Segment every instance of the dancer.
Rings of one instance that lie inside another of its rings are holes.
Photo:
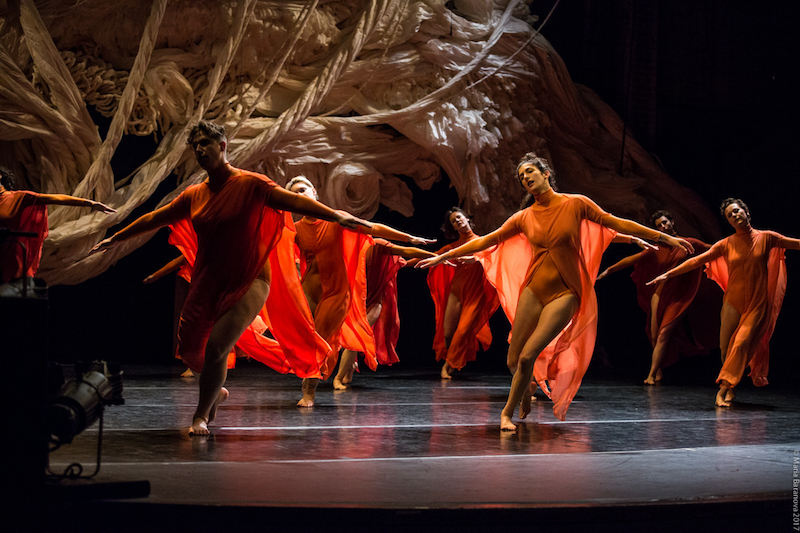
[[[198,247],[189,294],[183,309],[179,331],[179,355],[193,370],[200,371],[198,404],[189,431],[190,435],[209,435],[208,425],[215,417],[218,405],[228,397],[228,391],[223,387],[227,374],[227,354],[265,303],[273,305],[270,288],[291,290],[292,279],[295,275],[290,239],[282,238],[287,227],[287,218],[279,209],[333,221],[351,228],[369,224],[344,212],[333,210],[311,199],[286,191],[262,175],[233,167],[227,160],[227,137],[224,127],[202,120],[190,132],[188,140],[198,162],[209,176],[201,183],[189,188],[169,204],[143,216],[93,248],[92,253],[100,252],[143,232],[152,231],[183,219],[190,219],[198,237]],[[292,305],[285,305],[270,317],[281,325],[274,330],[277,342],[287,345],[286,355],[311,352],[313,360],[294,359],[295,371],[302,371],[307,375],[319,375],[315,354],[317,350],[310,313],[305,309]],[[288,256],[290,269],[282,261]]]
[[[103,203],[87,199],[61,194],[45,194],[24,190],[16,190],[14,174],[8,169],[0,166],[0,275],[4,284],[20,278],[33,278],[37,272],[40,264],[43,243],[48,234],[48,226],[47,205],[59,205],[89,207],[94,211],[105,213],[117,212]],[[36,237],[7,237],[1,233],[3,229],[15,232],[35,233]]]
[[[487,322],[500,305],[495,289],[485,277],[483,267],[474,257],[468,256],[453,261],[450,265],[444,264],[430,269],[427,279],[434,303],[436,327],[433,346],[437,361],[444,361],[440,374],[441,379],[451,379],[454,371],[460,370],[469,362],[475,360],[479,345],[486,351],[492,342],[492,335]],[[472,222],[464,211],[454,206],[446,214],[442,230],[447,238],[458,238],[455,242],[449,244],[437,251],[437,255],[446,253],[480,237],[473,232]]]
[[[372,329],[375,340],[377,363],[383,365],[392,365],[400,360],[396,352],[396,344],[398,340],[400,323],[398,311],[397,274],[401,267],[414,265],[418,259],[434,257],[435,253],[413,247],[399,246],[383,239],[375,238],[374,245],[369,248],[366,259],[367,292],[366,299],[367,319]],[[335,390],[344,390],[352,380],[353,373],[357,366],[356,357],[358,352],[348,349],[344,349],[340,358],[338,374],[334,377],[333,385]]]
[[[646,284],[654,276],[679,264],[687,258],[687,254],[679,247],[661,247],[651,250],[645,250],[623,259],[606,269],[598,276],[596,280],[633,265],[634,271],[631,276],[637,287],[637,299],[640,306],[647,315],[646,332],[652,347],[651,366],[644,383],[653,386],[662,379],[662,370],[676,361],[680,353],[690,355],[707,353],[718,346],[717,331],[720,323],[709,317],[718,313],[721,300],[719,290],[710,280],[705,281],[701,271],[653,285]],[[657,210],[651,217],[654,228],[677,238],[672,215],[667,210]],[[686,238],[692,245],[697,253],[702,253],[711,247],[707,244],[695,238]],[[677,327],[682,324],[687,327]]]
[[[302,285],[313,314],[316,331],[330,344],[332,349],[327,358],[320,365],[321,379],[327,379],[335,369],[341,347],[364,353],[367,365],[374,371],[377,367],[374,338],[366,314],[366,274],[365,263],[367,250],[372,244],[372,236],[418,244],[430,243],[435,241],[410,235],[381,224],[371,224],[366,228],[358,227],[356,231],[348,231],[312,216],[306,216],[297,223],[297,245],[300,251]],[[318,199],[317,191],[307,178],[298,175],[285,185],[288,190],[311,199]],[[302,407],[313,407],[319,378],[305,378],[302,387],[303,395],[297,406]]]
[[[563,420],[591,359],[596,332],[596,300],[593,285],[602,253],[613,238],[614,230],[692,251],[691,244],[682,239],[661,233],[632,221],[616,217],[605,212],[585,196],[556,193],[551,184],[554,173],[545,159],[529,152],[520,161],[517,168],[518,178],[525,190],[535,197],[535,204],[516,213],[497,230],[429,260],[420,261],[419,267],[428,267],[453,258],[478,252],[502,243],[500,249],[483,259],[484,268],[494,281],[507,314],[512,321],[512,333],[507,362],[513,377],[508,399],[501,415],[500,430],[516,430],[512,420],[516,406],[520,404],[520,418],[526,418],[531,408],[531,380],[536,362],[538,381],[553,400],[555,416]],[[523,265],[527,265],[527,275],[522,275]]]
[[[751,378],[755,386],[768,385],[769,343],[782,303],[786,285],[784,249],[800,249],[800,239],[789,238],[772,231],[763,231],[752,228],[750,212],[746,204],[738,198],[728,198],[721,203],[720,211],[734,230],[734,234],[717,242],[707,251],[654,278],[649,284],[659,283],[690,271],[706,264],[708,273],[724,290],[719,341],[722,358],[722,368],[718,376],[719,389],[715,398],[715,405],[728,408],[735,396],[735,389],[749,364]]]

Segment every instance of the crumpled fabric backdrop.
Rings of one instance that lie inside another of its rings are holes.
[[[263,172],[281,184],[302,173],[315,183],[324,203],[369,219],[382,204],[407,216],[414,215],[413,198],[407,179],[426,191],[437,180],[447,178],[481,233],[494,229],[517,208],[523,193],[515,178],[515,164],[526,151],[537,150],[553,161],[560,190],[587,194],[608,211],[646,223],[654,209],[669,208],[685,233],[713,242],[719,231],[715,216],[695,193],[677,184],[629,134],[621,173],[619,167],[624,122],[590,89],[573,83],[560,57],[536,28],[542,23],[522,0],[374,0],[240,1],[18,0],[0,4],[0,163],[13,169],[23,187],[43,192],[72,194],[104,201],[119,211],[111,217],[76,207],[53,207],[39,275],[50,284],[74,284],[96,276],[151,238],[151,234],[132,239],[106,254],[85,257],[88,250],[148,199],[168,177],[176,187],[160,201],[162,205],[204,177],[185,144],[189,128],[202,118],[224,123],[229,131],[229,158],[234,165]],[[154,154],[143,155],[137,169],[129,176],[114,176],[111,162],[124,135],[152,136],[158,144]],[[102,140],[87,108],[112,119],[108,133]]]

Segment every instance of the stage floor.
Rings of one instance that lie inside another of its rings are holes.
[[[230,399],[221,407],[209,437],[188,437],[187,432],[197,397],[197,378],[179,378],[180,367],[124,367],[125,405],[106,408],[101,473],[90,483],[149,480],[150,496],[105,502],[106,509],[126,513],[129,521],[169,509],[205,509],[203,524],[215,521],[207,508],[230,514],[232,509],[249,509],[251,521],[259,523],[253,508],[270,510],[276,522],[349,515],[362,510],[362,525],[388,517],[398,525],[435,516],[445,523],[462,522],[456,529],[481,530],[480,521],[508,517],[581,527],[599,520],[613,530],[677,531],[712,523],[724,516],[727,532],[754,521],[762,532],[766,522],[791,528],[793,464],[800,453],[800,393],[792,390],[744,385],[732,409],[714,408],[715,386],[658,385],[654,387],[596,378],[585,380],[563,423],[552,415],[552,402],[540,396],[531,415],[514,433],[499,432],[499,416],[506,398],[511,376],[461,374],[451,381],[442,381],[435,374],[388,369],[357,374],[350,390],[334,392],[329,382],[320,385],[314,409],[295,408],[300,395],[300,379],[276,374],[259,365],[244,363],[229,374]],[[92,472],[98,432],[97,423],[50,456],[51,471],[58,473],[75,460]]]

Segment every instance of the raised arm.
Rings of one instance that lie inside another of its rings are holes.
[[[38,194],[39,201],[47,205],[62,205],[69,206],[90,207],[95,211],[100,211],[106,213],[114,213],[116,210],[100,202],[68,195],[58,194]]]
[[[137,235],[158,229],[178,221],[184,216],[177,205],[173,202],[156,210],[142,216],[135,221],[113,235],[97,244],[89,253],[92,254],[111,248],[121,242]]]
[[[688,253],[693,253],[694,249],[691,243],[684,239],[666,234],[647,227],[633,221],[605,213],[602,217],[601,221],[602,225],[619,232],[628,234],[655,242],[661,242],[673,247],[679,247]]]
[[[365,229],[359,229],[359,231],[369,234],[375,237],[420,245],[421,244],[428,244],[436,242],[436,239],[428,239],[411,235],[382,224],[376,223],[372,223],[371,228]]]
[[[394,244],[390,244],[388,247],[392,255],[398,255],[409,260],[414,260],[431,258],[436,257],[435,253],[429,251],[414,247],[401,246]]]
[[[186,258],[182,254],[168,263],[152,274],[146,277],[143,281],[146,285],[154,282],[166,275],[178,269],[186,263]]]
[[[336,222],[347,228],[354,229],[361,227],[371,228],[372,224],[343,211],[333,209],[319,202],[309,198],[303,195],[291,192],[279,187],[275,187],[270,194],[268,202],[269,207],[319,219]]]
[[[423,260],[416,264],[414,268],[429,268],[437,265],[445,261],[468,255],[477,253],[506,240],[517,233],[501,227],[501,228],[481,237],[472,240],[458,247],[445,252],[432,258]]]
[[[624,258],[613,265],[607,268],[601,273],[598,275],[597,280],[601,279],[620,270],[627,268],[641,261],[647,254],[652,253],[648,250],[644,250],[636,254]]]
[[[686,261],[655,278],[646,284],[649,285],[663,281],[678,275],[684,274],[721,256],[722,252],[722,248],[718,247],[712,247],[712,248],[701,254],[686,260]]]

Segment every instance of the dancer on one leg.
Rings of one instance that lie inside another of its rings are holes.
[[[715,398],[715,406],[729,407],[735,395],[735,388],[743,376],[746,366],[750,367],[749,375],[756,386],[768,385],[769,342],[781,307],[786,286],[784,249],[800,249],[800,239],[785,237],[773,231],[763,231],[752,228],[749,209],[741,199],[727,198],[721,205],[720,211],[734,230],[734,234],[717,242],[707,251],[654,278],[650,283],[655,284],[689,272],[706,263],[709,274],[724,291],[719,342],[722,355],[722,368],[717,379],[719,390]]]
[[[652,230],[635,222],[610,215],[585,196],[555,193],[551,182],[554,174],[547,161],[530,152],[517,165],[517,178],[528,193],[534,196],[536,203],[509,218],[501,228],[432,259],[420,262],[419,267],[431,266],[452,258],[477,253],[499,243],[503,245],[483,265],[503,296],[505,310],[512,322],[512,334],[507,363],[513,374],[509,397],[501,415],[501,430],[516,430],[511,418],[516,408],[529,392],[535,365],[543,370],[537,372],[537,379],[554,400],[554,414],[562,421],[590,361],[596,333],[596,299],[593,286],[602,253],[613,238],[613,230],[691,250],[691,245],[684,240]],[[520,275],[521,264],[527,264],[527,275]]]
[[[189,294],[182,312],[179,336],[179,354],[193,370],[200,371],[198,404],[189,431],[189,435],[208,435],[208,423],[214,418],[218,405],[228,397],[223,387],[227,374],[227,356],[234,344],[267,301],[273,276],[279,278],[288,274],[277,269],[273,274],[271,263],[285,241],[281,238],[286,221],[283,210],[333,221],[351,227],[369,224],[346,213],[333,210],[311,199],[286,191],[264,176],[233,167],[226,160],[227,139],[224,127],[202,120],[190,133],[188,140],[198,162],[209,176],[201,183],[189,188],[169,204],[142,217],[97,245],[91,252],[100,252],[136,235],[190,218],[198,237],[198,247]],[[287,306],[276,317],[297,328],[306,328],[313,333],[310,314],[306,315],[303,309]],[[310,375],[319,375],[315,360],[304,367]],[[276,340],[282,343],[283,328],[276,328]]]
[[[631,278],[636,282],[638,303],[647,315],[646,332],[652,346],[651,365],[644,384],[653,385],[662,379],[662,369],[677,361],[679,353],[687,355],[707,353],[718,346],[717,332],[719,325],[716,319],[709,319],[708,311],[718,312],[721,296],[718,288],[710,280],[706,280],[700,271],[653,285],[646,284],[654,276],[679,264],[688,257],[682,248],[662,246],[653,250],[645,250],[621,260],[603,271],[597,278],[599,280],[610,274],[631,266],[635,268]],[[650,217],[655,228],[677,238],[672,216],[668,211],[658,210]],[[708,250],[709,245],[697,239],[685,238],[693,245],[696,254]]]
[[[326,360],[320,363],[321,379],[327,379],[335,369],[339,354],[339,346],[364,353],[367,365],[373,370],[377,367],[374,339],[367,317],[366,306],[366,253],[373,240],[369,235],[418,244],[425,244],[435,241],[410,235],[381,224],[372,224],[367,228],[359,228],[355,231],[348,231],[315,217],[307,216],[296,223],[297,233],[296,242],[301,254],[302,284],[314,317],[316,332],[329,343],[332,349]],[[317,191],[307,178],[300,176],[289,181],[286,186],[288,190],[311,199],[317,199]],[[301,407],[313,407],[319,378],[308,378],[303,380],[302,390],[303,395],[297,405]]]
[[[479,345],[487,350],[493,339],[488,324],[489,319],[500,306],[496,291],[485,277],[483,266],[472,257],[467,256],[456,260],[451,265],[443,264],[430,269],[427,280],[435,306],[435,318],[436,328],[433,346],[437,361],[444,361],[439,375],[443,379],[451,379],[453,372],[462,369],[467,362],[475,360]],[[462,209],[455,207],[447,211],[442,229],[448,238],[458,238],[454,242],[440,249],[435,253],[442,254],[480,237],[473,232],[471,220]]]

